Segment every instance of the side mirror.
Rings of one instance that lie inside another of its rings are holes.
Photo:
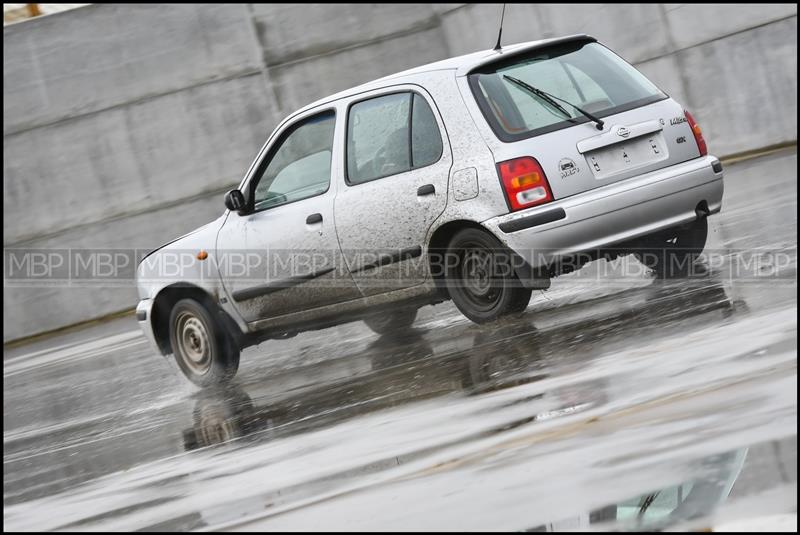
[[[229,210],[238,212],[244,210],[246,204],[244,196],[242,192],[238,189],[234,189],[229,191],[225,194],[224,201],[225,205]]]

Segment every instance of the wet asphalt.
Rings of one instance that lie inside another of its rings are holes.
[[[10,530],[430,530],[692,529],[714,527],[796,511],[797,407],[797,157],[791,149],[727,167],[723,212],[710,220],[707,267],[682,281],[656,281],[644,270],[637,274],[622,260],[596,262],[581,271],[556,279],[548,292],[536,292],[524,316],[481,328],[467,321],[448,303],[422,309],[412,330],[378,337],[359,322],[262,344],[244,351],[238,378],[226,389],[201,391],[187,383],[168,359],[154,355],[131,318],[4,351],[4,526]]]

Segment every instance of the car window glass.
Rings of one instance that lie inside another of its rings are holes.
[[[514,78],[602,117],[667,98],[664,94],[632,66],[601,45],[591,42],[588,43],[568,43],[543,50],[536,50],[518,58],[514,57],[487,66],[469,75],[474,94],[491,126],[501,139],[508,141],[564,128],[588,120],[573,107],[560,101],[563,112],[506,77]]]
[[[597,112],[616,105],[605,91],[590,77],[580,69],[570,64],[562,63],[567,71],[574,81],[575,86],[580,92],[579,98],[581,107],[590,112]]]
[[[562,68],[560,63],[541,61],[538,57],[527,62],[516,65],[505,70],[503,74],[526,80],[535,80],[536,87],[549,93],[554,94],[571,102],[579,103],[580,99],[575,87],[566,71]],[[566,117],[564,113],[554,108],[545,101],[532,98],[526,90],[512,84],[509,88],[514,103],[526,123],[524,129],[530,129],[538,125],[563,121]],[[577,111],[567,106],[566,110],[571,113],[571,117],[576,117]]]
[[[356,103],[350,108],[348,122],[347,149],[347,170],[350,183],[361,183],[378,178],[411,170],[411,160],[409,146],[409,114],[411,102],[411,93],[398,93],[374,98]]]
[[[330,183],[333,140],[335,121],[334,112],[330,111],[309,118],[292,128],[280,143],[267,164],[258,180],[254,196],[256,210],[264,209],[318,195],[327,191]]]
[[[356,103],[350,107],[348,118],[347,151],[347,171],[348,183],[357,184],[426,166],[440,160],[443,149],[441,134],[431,107],[421,95],[411,92],[405,92],[376,97]]]
[[[412,113],[412,134],[411,138],[412,150],[412,167],[416,168],[426,166],[438,161],[442,153],[442,140],[436,120],[430,107],[424,98],[418,94],[414,94]]]

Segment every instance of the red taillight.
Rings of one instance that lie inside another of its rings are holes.
[[[698,148],[701,156],[706,156],[708,152],[706,143],[703,137],[702,132],[700,126],[696,122],[693,117],[688,111],[684,110],[685,116],[689,125],[691,128]]]
[[[539,163],[533,157],[523,157],[501,162],[497,164],[499,175],[512,211],[519,210],[552,201],[553,197],[546,177]]]

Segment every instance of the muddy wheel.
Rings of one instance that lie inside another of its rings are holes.
[[[522,286],[513,269],[509,253],[495,237],[484,231],[470,228],[459,231],[452,239],[448,248],[448,255],[456,260],[448,268],[446,280],[449,293],[456,307],[468,318],[478,324],[493,321],[504,315],[519,313],[525,310],[530,300],[532,291]]]
[[[239,349],[232,337],[201,303],[193,299],[181,299],[173,308],[170,317],[170,341],[177,364],[187,378],[199,386],[204,387],[226,383],[235,375],[239,364]]]

